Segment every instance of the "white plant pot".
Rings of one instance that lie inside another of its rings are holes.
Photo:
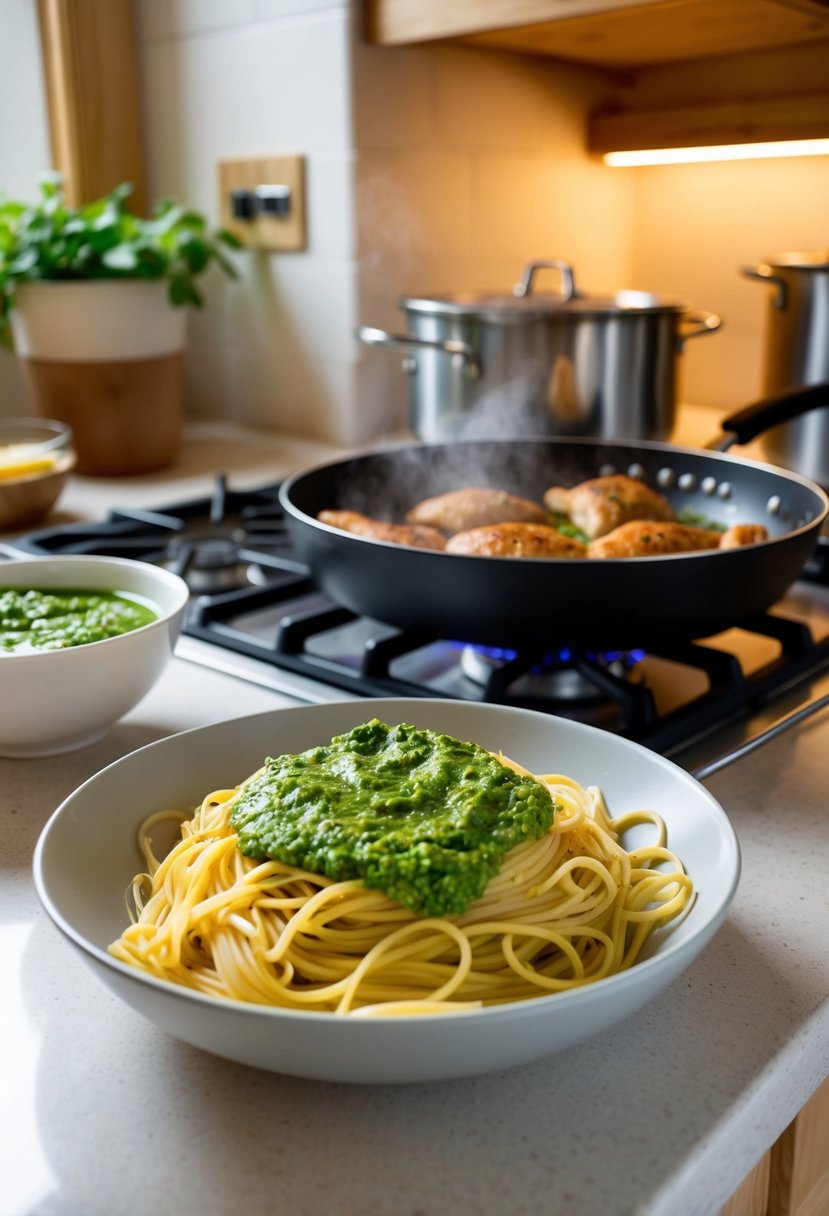
[[[171,307],[168,301],[166,284],[160,281],[105,280],[38,282],[23,284],[16,291],[16,305],[10,315],[15,350],[20,357],[72,361],[103,361],[153,358],[183,350],[186,340],[186,310]]]
[[[37,282],[20,285],[10,319],[16,353],[21,358],[35,413],[67,423],[74,432],[78,472],[109,475],[148,472],[174,461],[180,447],[183,383],[183,354],[186,343],[186,310],[169,305],[166,284],[160,281],[105,280]]]

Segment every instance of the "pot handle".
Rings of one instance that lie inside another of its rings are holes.
[[[816,408],[829,406],[829,383],[818,383],[811,385],[788,389],[773,397],[762,400],[743,409],[725,419],[721,424],[722,430],[729,433],[716,439],[708,446],[725,452],[734,444],[744,445],[773,426],[790,421]]]
[[[449,355],[455,365],[461,367],[464,375],[469,380],[476,380],[480,378],[482,370],[479,358],[469,344],[456,339],[436,340],[425,339],[409,335],[398,335],[373,327],[361,326],[356,331],[356,337],[362,344],[384,349],[408,352],[423,350],[435,350]],[[404,364],[404,370],[415,370],[409,368]]]
[[[573,298],[577,295],[575,284],[573,267],[567,262],[560,259],[533,261],[524,267],[520,281],[513,287],[513,295],[522,298],[532,294],[532,280],[537,270],[544,269],[553,269],[560,271],[562,282],[562,301],[566,302]]]
[[[742,273],[747,277],[776,285],[777,291],[772,302],[773,307],[779,310],[784,310],[788,302],[788,286],[785,280],[774,272],[771,266],[763,264],[753,267],[742,267]]]
[[[691,338],[714,332],[721,327],[722,321],[719,315],[703,310],[689,310],[684,313],[680,319],[676,341],[676,349],[679,354],[683,351],[685,341]]]

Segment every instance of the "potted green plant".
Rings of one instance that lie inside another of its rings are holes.
[[[78,472],[109,475],[148,472],[174,461],[180,447],[183,391],[183,360],[186,341],[185,306],[201,307],[204,300],[195,280],[214,263],[230,277],[237,273],[224,248],[239,248],[237,238],[222,229],[211,231],[203,216],[168,199],[157,204],[150,218],[137,217],[126,205],[133,188],[125,182],[104,197],[74,209],[66,204],[60,179],[51,175],[40,180],[40,199],[35,203],[0,201],[0,342],[15,351],[22,363],[35,414],[68,423],[74,433]]]

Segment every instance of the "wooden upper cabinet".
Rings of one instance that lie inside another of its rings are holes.
[[[829,6],[822,0],[688,0],[514,0],[398,0],[364,0],[365,36],[370,43],[387,46],[448,39],[479,45],[546,56],[615,71],[665,63],[795,47],[824,40],[829,54]]]
[[[389,47],[438,41],[523,53],[581,65],[603,76],[606,86],[601,107],[589,116],[585,143],[590,152],[829,138],[829,0],[609,0],[410,0],[364,0],[364,36],[369,43]]]

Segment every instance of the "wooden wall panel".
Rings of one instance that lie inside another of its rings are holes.
[[[74,206],[107,193],[122,181],[131,181],[135,187],[130,206],[140,214],[146,207],[144,162],[134,19],[131,0],[37,0],[54,169],[62,172],[68,201]]]

